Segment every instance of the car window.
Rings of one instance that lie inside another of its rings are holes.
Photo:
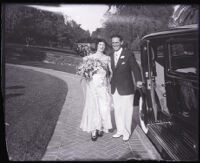
[[[175,42],[170,44],[170,58],[169,56],[170,62],[169,61],[170,66],[169,66],[171,70],[176,72],[185,73],[197,74],[198,63],[197,52],[198,51],[197,48],[195,41],[191,41],[192,40],[188,41],[180,42]]]
[[[164,66],[164,45],[160,45],[156,47],[156,54],[157,52],[156,60],[160,65]]]
[[[164,45],[161,45],[157,47],[157,54],[158,58],[163,58],[164,56]]]

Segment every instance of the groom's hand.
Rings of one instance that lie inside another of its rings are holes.
[[[138,88],[142,88],[144,84],[143,82],[139,81],[138,81],[136,85]]]

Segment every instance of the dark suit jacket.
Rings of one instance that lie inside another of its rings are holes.
[[[116,67],[115,68],[114,59],[114,53],[111,54],[111,66],[113,73],[113,75],[111,79],[111,93],[114,94],[115,90],[116,89],[117,89],[119,94],[122,95],[127,95],[134,94],[134,85],[132,75],[131,71],[132,72],[133,72],[136,83],[138,81],[142,81],[142,79],[140,69],[138,64],[137,63],[133,53],[129,50],[125,49],[123,49],[117,63]]]

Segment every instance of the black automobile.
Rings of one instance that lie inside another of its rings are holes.
[[[161,154],[164,160],[198,160],[199,152],[199,130],[198,132],[199,124],[199,82],[199,40],[198,25],[189,25],[185,26],[179,27],[166,31],[150,34],[143,37],[141,44],[141,65],[144,87],[140,89],[139,108],[139,113],[140,125],[143,131],[144,131]]]

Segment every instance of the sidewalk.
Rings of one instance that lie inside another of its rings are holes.
[[[32,67],[28,66],[16,65],[26,69],[30,69],[44,73],[50,74],[63,80],[67,83],[68,87],[68,93],[64,104],[57,123],[54,133],[49,143],[46,151],[42,159],[43,161],[49,160],[53,161],[60,160],[67,161],[74,160],[76,161],[81,160],[103,160],[107,160],[111,161],[136,159],[137,160],[161,160],[160,156],[141,130],[137,125],[129,141],[125,142],[120,138],[112,138],[113,133],[104,134],[104,136],[99,138],[96,142],[91,141],[90,134],[84,132],[79,128],[83,109],[84,102],[82,89],[80,83],[80,78],[76,75],[71,74],[54,70]],[[113,118],[113,111],[112,113],[112,120]]]

